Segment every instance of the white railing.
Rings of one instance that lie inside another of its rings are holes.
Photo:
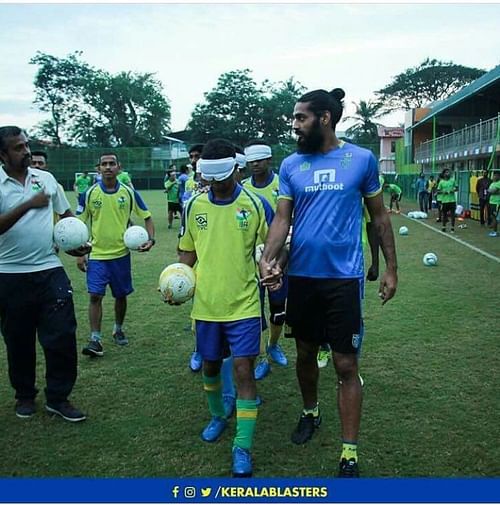
[[[436,162],[450,161],[461,158],[462,159],[477,155],[491,153],[496,149],[498,125],[500,118],[500,112],[497,117],[469,126],[454,132],[423,143],[415,150],[415,163],[426,164],[432,163],[434,155]]]

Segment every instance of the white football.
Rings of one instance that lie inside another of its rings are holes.
[[[62,219],[55,224],[53,234],[54,242],[58,248],[64,251],[68,251],[79,248],[89,240],[89,234],[87,226],[79,219],[75,217],[68,217]]]
[[[438,259],[436,254],[431,252],[424,254],[423,261],[424,265],[429,266],[433,266],[437,265]]]
[[[140,246],[141,246],[149,240],[149,236],[147,231],[143,227],[136,225],[127,228],[123,237],[124,243],[127,248],[131,250],[138,250]]]
[[[183,303],[192,298],[195,292],[196,278],[194,270],[186,264],[180,263],[175,263],[168,266],[161,272],[159,280],[159,290],[165,300],[169,300],[176,303]]]
[[[401,226],[399,229],[399,234],[402,235],[408,235],[409,230],[408,229],[406,226]]]

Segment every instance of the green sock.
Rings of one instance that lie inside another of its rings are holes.
[[[342,452],[340,458],[340,460],[345,459],[348,461],[352,459],[357,462],[358,461],[357,452],[357,443],[343,442]]]
[[[315,404],[317,405],[314,408],[310,409],[303,409],[303,414],[306,415],[311,414],[315,417],[318,417],[319,415],[319,404]]]
[[[256,400],[243,400],[237,399],[236,404],[236,418],[237,422],[236,431],[236,435],[233,442],[233,446],[235,446],[249,450],[251,449],[258,411],[256,404]]]
[[[205,375],[203,375],[203,383],[204,389],[207,394],[207,398],[209,410],[212,416],[219,417],[225,417],[223,402],[222,391],[221,377],[219,373],[216,377],[208,377]]]

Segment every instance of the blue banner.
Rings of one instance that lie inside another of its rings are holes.
[[[315,479],[298,478],[242,479],[130,478],[89,479],[85,478],[59,479],[42,478],[38,479],[13,478],[0,480],[0,502],[21,503],[205,503],[399,503],[427,503],[431,502],[452,503],[491,503],[500,502],[500,479],[459,478],[433,479],[411,479],[407,478],[393,479]]]

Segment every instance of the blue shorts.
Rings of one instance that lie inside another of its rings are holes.
[[[106,287],[109,283],[113,298],[122,298],[132,293],[133,291],[131,272],[131,259],[130,254],[120,258],[108,260],[89,260],[87,267],[87,281],[88,293],[105,296],[106,291]]]
[[[197,349],[201,354],[204,360],[213,361],[218,361],[224,357],[225,346],[229,345],[233,357],[254,357],[258,355],[260,351],[261,323],[261,318],[255,317],[231,322],[217,322],[196,320],[195,325]]]

